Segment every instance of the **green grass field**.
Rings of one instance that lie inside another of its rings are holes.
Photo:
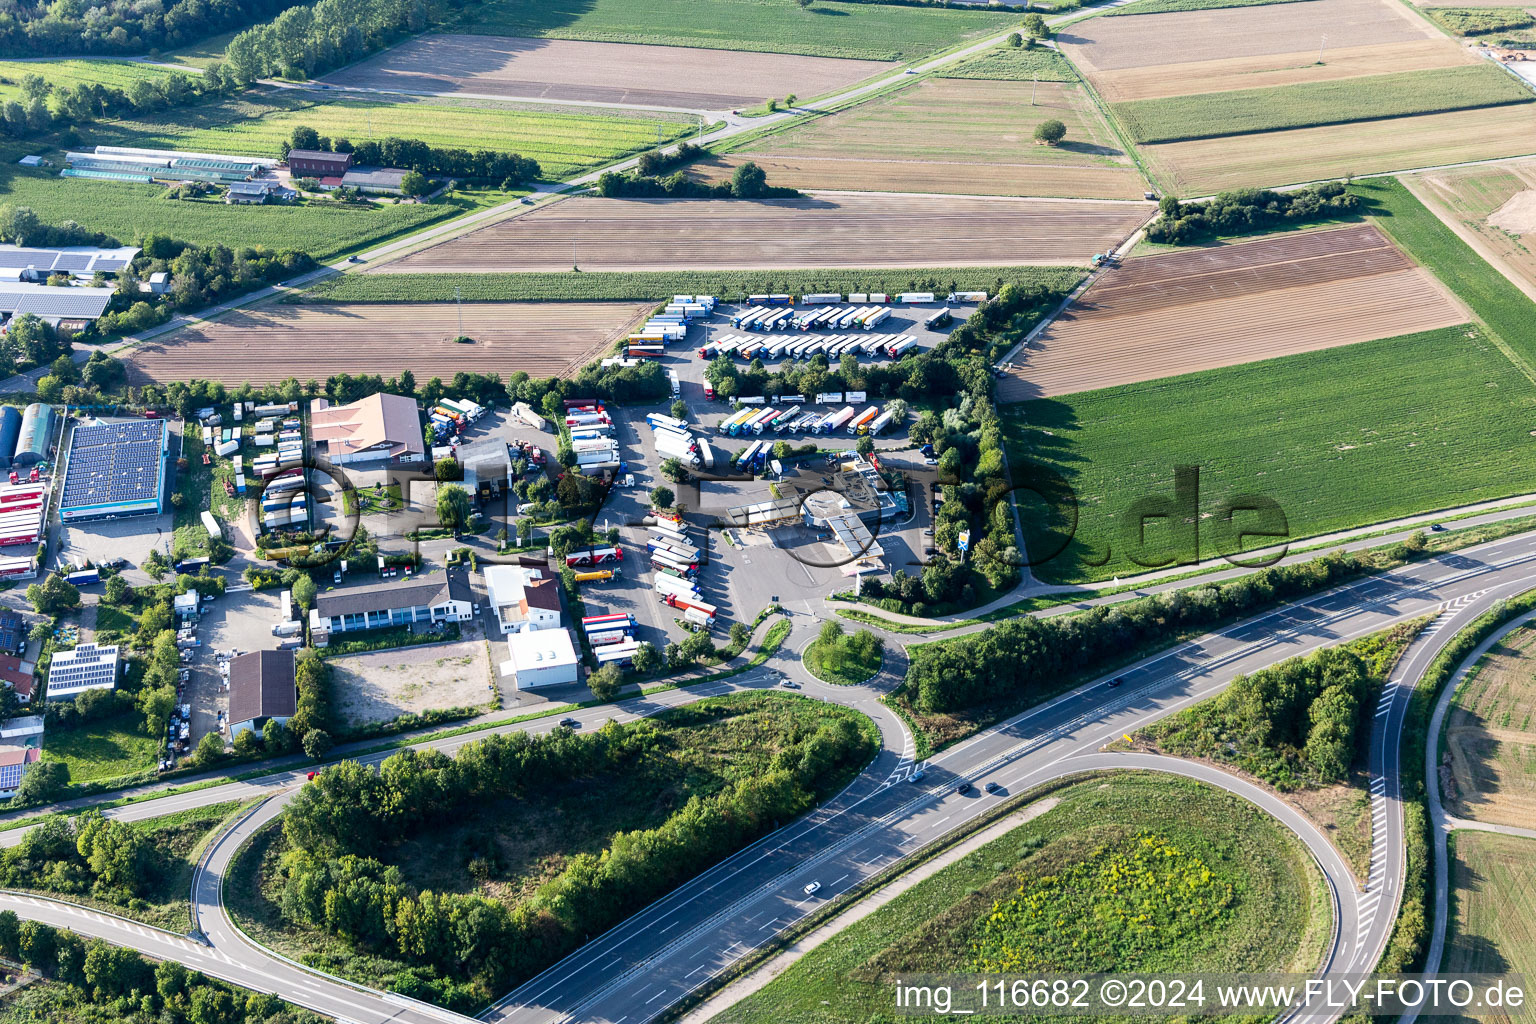
[[[1041,47],[1028,48],[1003,46],[982,53],[939,70],[936,75],[943,78],[1025,81],[1075,82],[1079,77],[1070,63],[1060,51]]]
[[[45,223],[57,224],[69,219],[129,243],[155,232],[195,243],[307,250],[318,260],[328,260],[485,205],[485,201],[462,197],[425,205],[353,206],[229,206],[220,200],[178,201],[164,199],[164,187],[134,183],[64,179],[53,172],[16,168],[10,156],[0,166],[0,204],[31,207]],[[505,194],[484,197],[486,201],[506,200]],[[17,153],[27,148],[11,146],[0,150]]]
[[[1019,23],[1019,15],[985,11],[939,9],[819,0],[806,10],[787,0],[559,0],[537,4],[519,0],[494,0],[476,9],[452,30],[481,34],[574,39],[728,49],[876,60],[910,60]]]
[[[893,1004],[890,979],[894,974],[970,972],[991,964],[998,932],[1007,933],[1008,961],[1028,965],[1023,971],[1248,971],[1312,969],[1330,924],[1322,881],[1298,842],[1271,819],[1240,799],[1199,783],[1163,776],[1125,774],[1087,781],[1056,791],[1057,806],[945,867],[816,947],[759,990],[713,1019],[716,1024],[850,1024],[901,1019]],[[1114,877],[1113,867],[1139,861],[1142,836],[1154,839],[1157,859],[1143,871]],[[1021,892],[1048,897],[1038,921],[1014,899]],[[1168,868],[1176,861],[1210,870],[1170,884]],[[1194,921],[1191,880],[1204,898],[1206,921]],[[1153,929],[1143,917],[1156,907],[1174,912]],[[1129,906],[1138,920],[1126,921]]]
[[[1456,35],[1487,35],[1529,28],[1536,25],[1536,17],[1524,8],[1425,8],[1423,14]]]
[[[1530,299],[1490,265],[1396,180],[1383,178],[1351,184],[1351,190],[1366,201],[1368,210],[1382,229],[1417,262],[1428,268],[1530,367],[1536,367],[1536,317],[1532,316]]]
[[[878,652],[874,657],[864,658],[847,646],[847,639],[844,637],[843,646],[830,650],[818,640],[809,645],[802,653],[803,662],[812,675],[823,681],[839,685],[858,685],[867,681],[880,671],[883,659]]]
[[[960,290],[996,291],[998,281],[1037,283],[1069,289],[1083,276],[1073,268],[1038,267],[959,267],[930,269],[806,270],[691,272],[590,272],[467,275],[352,273],[324,281],[291,299],[297,302],[378,303],[454,301],[454,288],[461,288],[464,301],[578,301],[663,300],[675,294],[711,294],[723,299],[763,291],[812,292],[895,292],[944,288],[953,280]]]
[[[1134,140],[1145,144],[1236,135],[1527,102],[1536,97],[1515,77],[1488,63],[1283,86],[1125,102],[1111,106]]]
[[[1123,16],[1257,6],[1270,4],[1300,2],[1300,0],[1141,0],[1130,5],[1105,11],[1103,16]]]
[[[105,123],[80,132],[90,143],[278,157],[281,143],[300,125],[311,127],[324,136],[359,141],[393,135],[419,139],[433,146],[513,152],[538,160],[546,178],[564,178],[696,132],[697,122],[685,117],[571,113],[485,102],[404,100],[388,103],[346,99],[317,101],[312,94],[261,90],[146,118]]]
[[[1033,570],[1047,582],[1081,582],[1134,574],[1152,568],[1129,558],[1136,540],[1125,519],[1138,498],[1172,495],[1174,466],[1199,467],[1199,515],[1206,517],[1235,495],[1259,494],[1279,503],[1294,539],[1530,490],[1536,487],[1535,386],[1475,327],[1457,327],[1007,407],[1004,411],[1014,485],[1036,484],[1053,496],[1053,506],[1026,499],[1023,512],[1031,558],[1061,552]],[[1163,520],[1148,520],[1142,562],[1155,561],[1168,550]],[[1077,495],[1079,521],[1069,542],[1060,488],[1053,474]],[[1214,523],[1206,521],[1199,535],[1201,560],[1218,557]]]
[[[1520,973],[1529,978],[1536,972],[1536,922],[1530,913],[1536,894],[1536,840],[1464,830],[1453,833],[1450,921],[1442,970],[1448,973]],[[1526,1006],[1500,1014],[1499,1019],[1514,1024],[1536,1023],[1536,1008],[1527,1001]],[[1445,1018],[1454,1024],[1470,1024],[1471,1018]]]
[[[155,766],[158,738],[146,732],[143,716],[135,712],[120,715],[87,723],[79,728],[51,730],[47,735],[42,750],[42,760],[62,762],[69,768],[71,782],[80,783],[113,778]]]
[[[130,61],[109,60],[60,59],[37,61],[18,61],[0,60],[0,99],[11,99],[21,96],[20,84],[24,76],[30,73],[39,74],[56,88],[76,86],[83,83],[96,84],[126,90],[137,80],[159,81],[177,72],[167,69]]]

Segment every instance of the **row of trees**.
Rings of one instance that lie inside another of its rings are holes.
[[[19,888],[41,888],[67,895],[85,895],[120,904],[145,894],[172,865],[145,837],[143,833],[129,825],[105,818],[99,810],[90,810],[72,819],[48,818],[25,833],[19,844],[0,853],[0,878],[5,886]]]
[[[1168,244],[1195,244],[1217,236],[1239,235],[1267,230],[1277,226],[1350,215],[1359,210],[1360,200],[1340,182],[1325,182],[1292,192],[1278,192],[1266,189],[1247,189],[1221,193],[1204,202],[1182,203],[1175,197],[1164,197],[1160,203],[1160,216],[1146,229],[1149,241]]]
[[[783,199],[802,198],[802,193],[792,188],[769,186],[765,172],[754,162],[749,161],[738,166],[728,182],[708,183],[689,177],[685,171],[679,170],[665,177],[659,177],[641,170],[631,173],[608,171],[600,176],[595,189],[600,196],[617,198],[642,198],[647,197],[741,199]],[[651,165],[668,162],[667,157],[651,161]]]
[[[28,73],[20,80],[21,98],[8,100],[0,107],[0,131],[11,137],[21,138],[84,126],[101,119],[148,115],[165,109],[184,107],[237,90],[241,87],[218,63],[199,76],[177,72],[158,78],[136,78],[125,89],[89,82],[55,86],[38,73]]]
[[[147,51],[181,46],[270,17],[300,0],[158,0],[154,3],[132,0],[14,0],[0,12],[0,55],[13,56],[75,54],[141,54]]]
[[[242,990],[208,978],[173,961],[153,963],[134,950],[111,946],[99,940],[83,940],[74,933],[33,921],[21,921],[13,911],[0,911],[0,956],[26,966],[65,985],[64,990],[30,990],[12,995],[15,1012],[37,1014],[26,1019],[79,1021],[81,1009],[94,1011],[90,1018],[161,1024],[323,1024],[322,1018],[287,1004],[276,996]]]
[[[278,157],[285,160],[292,149],[319,150],[353,154],[354,164],[362,166],[385,166],[405,169],[422,174],[443,175],[457,178],[501,182],[506,189],[539,179],[542,170],[537,161],[514,153],[505,153],[489,150],[468,150],[433,147],[422,141],[391,136],[380,140],[366,140],[355,142],[345,138],[329,138],[306,126],[298,126],[280,146]]]
[[[851,766],[870,755],[869,742],[849,718],[821,726],[778,752],[768,769],[707,798],[696,797],[656,828],[619,834],[603,853],[572,856],[563,871],[515,908],[477,896],[415,891],[397,870],[372,855],[469,805],[530,794],[555,784],[616,769],[660,738],[660,728],[651,722],[606,726],[593,735],[577,736],[564,729],[545,736],[496,736],[465,747],[455,760],[437,753],[402,752],[387,759],[377,773],[349,761],[327,769],[299,795],[285,817],[283,914],[291,920],[327,930],[367,949],[425,965],[459,982],[431,985],[424,993],[464,1007],[531,974],[787,818],[803,812]]]
[[[1046,618],[1022,617],[1010,619],[960,642],[943,642],[916,647],[904,688],[909,700],[922,712],[952,712],[998,700],[1014,701],[1051,691],[1065,678],[1090,676],[1098,667],[1147,642],[1190,628],[1203,628],[1271,604],[1319,591],[1374,567],[1369,554],[1334,552],[1303,563],[1273,567],[1236,580],[1160,594],[1111,606],[1099,606],[1077,615]]]

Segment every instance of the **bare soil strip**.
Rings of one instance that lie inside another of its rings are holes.
[[[999,384],[999,400],[1007,402],[1086,391],[1455,325],[1470,319],[1425,270],[1415,267],[1373,227],[1365,226],[1283,235],[1246,243],[1132,259],[1094,284],[1070,310],[1043,332],[1018,369]]]
[[[521,370],[535,377],[567,376],[593,359],[651,307],[648,303],[464,303],[463,332],[475,341],[465,345],[451,340],[459,334],[458,314],[453,304],[425,304],[316,306],[272,304],[253,307],[134,347],[123,356],[129,380],[136,384],[198,378],[218,380],[230,385],[280,381],[289,377],[321,381],[336,373],[396,375],[407,368],[421,381],[437,375],[446,379],[459,371],[506,374]]]
[[[761,103],[765,97],[795,93],[805,97],[826,93],[896,67],[893,63],[698,48],[452,34],[422,36],[326,77],[323,81],[344,86],[403,91],[470,92],[511,97],[569,100],[721,110]]]
[[[806,267],[917,267],[999,265],[1082,265],[1095,253],[1124,241],[1153,211],[1150,203],[869,194],[822,194],[799,200],[764,201],[567,199],[518,218],[494,224],[421,251],[379,269],[380,273],[568,271],[574,264],[585,270],[620,271],[691,269],[788,269]]]
[[[1447,44],[1445,39],[1423,39],[1405,42],[1325,50],[1325,61],[1319,65],[1317,49],[1107,71],[1096,74],[1093,80],[1103,99],[1110,103],[1253,88],[1280,86],[1477,63],[1479,58],[1466,49]]]

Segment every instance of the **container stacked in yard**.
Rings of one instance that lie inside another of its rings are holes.
[[[42,537],[44,520],[48,502],[48,484],[41,482],[18,483],[0,485],[0,546],[21,545],[36,545]]]
[[[605,546],[573,551],[566,554],[565,559],[565,565],[574,568],[599,565],[623,561],[623,550],[615,546]]]

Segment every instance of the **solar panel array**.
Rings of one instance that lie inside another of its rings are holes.
[[[74,650],[55,653],[50,663],[48,673],[48,693],[50,699],[70,695],[81,690],[115,685],[116,678],[118,647],[80,644]]]
[[[61,501],[61,511],[102,505],[158,500],[160,496],[165,423],[157,420],[94,424],[78,427],[72,437]]]
[[[51,271],[89,273],[96,271],[113,272],[119,270],[141,251],[136,246],[105,249],[90,247],[47,248],[0,245],[0,268],[23,269],[31,267],[41,272]]]
[[[81,319],[95,319],[104,313],[115,292],[112,288],[49,287],[45,285],[4,283],[0,285],[0,312],[8,314],[32,313],[44,318]]]

